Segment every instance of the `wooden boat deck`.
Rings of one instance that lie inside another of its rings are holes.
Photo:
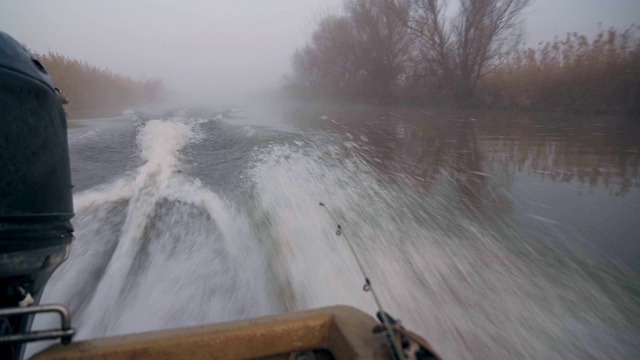
[[[326,350],[315,357],[320,358],[349,359],[389,359],[389,354],[383,334],[373,334],[372,330],[377,323],[372,317],[357,309],[345,306],[334,306],[308,311],[284,314],[234,322],[119,336],[100,339],[75,342],[67,346],[57,344],[32,357],[37,360],[72,359],[107,359],[111,360],[132,359],[292,359],[291,354],[302,350]]]

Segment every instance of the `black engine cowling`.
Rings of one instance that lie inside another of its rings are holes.
[[[7,34],[0,32],[0,308],[15,306],[29,294],[37,303],[43,289],[52,272],[66,259],[73,236],[73,231],[70,221],[73,215],[72,190],[68,152],[66,116],[50,77],[42,64],[23,46]],[[27,316],[10,319],[0,319],[0,333],[27,331],[32,320]],[[0,346],[0,357],[5,358],[15,358],[23,350],[19,345]]]

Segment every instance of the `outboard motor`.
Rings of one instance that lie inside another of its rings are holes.
[[[55,269],[67,258],[73,236],[73,230],[70,221],[73,215],[72,190],[68,152],[66,116],[59,97],[45,68],[27,49],[7,34],[0,32],[0,359],[18,359],[22,357],[25,342],[62,337],[64,342],[69,342],[73,332],[69,325],[68,313],[61,306],[36,306],[47,281]],[[58,311],[62,318],[61,329],[48,331],[30,332],[34,312]]]

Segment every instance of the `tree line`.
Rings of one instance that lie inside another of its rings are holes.
[[[536,49],[523,49],[524,30],[522,13],[532,0],[458,0],[455,5],[446,0],[344,0],[342,11],[322,18],[317,25],[308,44],[295,52],[292,58],[292,74],[286,77],[286,89],[297,97],[380,104],[409,104],[433,106],[485,106],[514,109],[606,112],[611,113],[640,113],[640,39],[638,26],[622,31],[613,29],[602,31],[592,39],[572,32],[564,39],[542,44]]]
[[[162,89],[162,81],[157,78],[144,81],[138,81],[95,66],[83,61],[76,60],[54,52],[50,52],[46,54],[35,54],[45,66],[54,83],[71,102],[65,106],[70,118],[99,117],[113,116],[121,114],[124,110],[135,106],[159,100]]]

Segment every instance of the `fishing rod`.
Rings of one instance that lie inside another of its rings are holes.
[[[385,329],[389,343],[392,357],[399,360],[405,360],[406,358],[401,342],[398,336],[395,336],[394,330],[395,320],[392,321],[387,313],[383,309],[380,301],[359,257],[356,252],[351,242],[344,233],[344,230],[330,209],[321,201],[318,206],[324,207],[331,219],[337,224],[336,236],[343,236],[352,254],[355,259],[361,273],[365,280],[363,288],[364,292],[370,292],[378,309],[378,315]]]

